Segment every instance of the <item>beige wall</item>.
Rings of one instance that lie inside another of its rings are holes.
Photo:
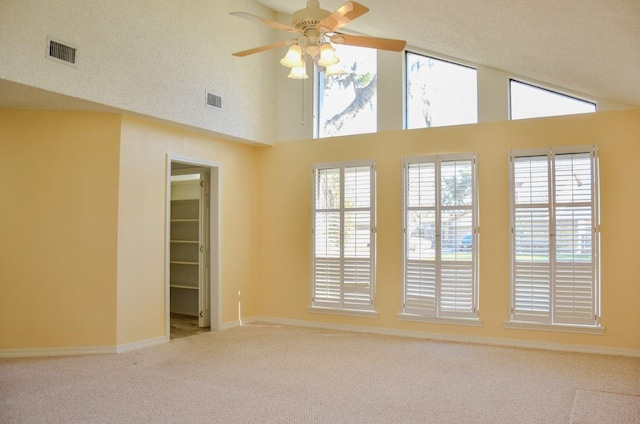
[[[239,306],[243,317],[256,315],[258,197],[257,192],[258,148],[226,141],[142,119],[108,114],[5,110],[0,110],[0,191],[3,195],[0,215],[0,352],[60,348],[72,351],[101,351],[165,338],[165,271],[167,154],[220,164],[221,243],[220,280],[223,324],[233,325],[239,321]]]
[[[260,152],[260,251],[258,297],[258,315],[283,319],[423,332],[547,344],[558,343],[635,350],[640,350],[640,309],[636,306],[640,295],[640,263],[637,259],[637,242],[640,238],[640,226],[633,225],[633,219],[640,207],[640,176],[636,171],[640,148],[640,110],[531,120],[492,122],[482,124],[409,131],[393,131],[318,141],[282,142]],[[509,254],[508,153],[510,148],[531,148],[595,143],[600,148],[602,249],[602,322],[606,329],[605,336],[504,329],[503,322],[508,319],[509,297]],[[404,156],[471,151],[478,154],[480,218],[480,317],[483,324],[481,328],[398,321],[397,314],[401,311],[402,271],[402,160]],[[376,308],[380,315],[378,319],[313,314],[306,311],[310,301],[311,170],[313,162],[328,162],[375,158],[377,165],[377,265]]]
[[[256,315],[256,305],[258,210],[257,182],[258,178],[258,149],[244,144],[216,140],[208,136],[134,117],[123,117],[122,129],[118,223],[118,346],[165,336],[165,272],[167,155],[177,156],[219,164],[221,184],[220,196],[221,212],[221,228],[220,279],[222,287],[222,323],[232,324],[239,320],[238,307],[240,303],[243,317]]]
[[[231,142],[141,118],[108,114],[5,110],[0,110],[0,189],[3,194],[0,221],[0,350],[126,346],[165,337],[165,275],[167,154],[220,164],[222,322],[227,325],[238,323],[240,307],[244,318],[259,316],[298,321],[479,338],[539,344],[560,343],[639,352],[640,307],[640,262],[636,257],[640,228],[631,224],[640,205],[640,177],[635,170],[640,151],[640,110],[407,131],[395,131],[318,141],[285,142],[262,148]],[[508,318],[509,286],[507,157],[509,149],[594,143],[600,147],[602,231],[602,295],[604,336],[503,329],[503,322]],[[480,195],[480,328],[407,322],[397,320],[401,304],[402,157],[411,155],[477,151]],[[307,312],[310,301],[311,168],[314,162],[375,158],[378,180],[377,319],[312,314]]]
[[[120,116],[107,114],[24,111],[0,109],[0,241],[0,349],[66,348],[72,346],[95,347],[114,346],[116,339],[116,238],[118,202],[118,175]]]

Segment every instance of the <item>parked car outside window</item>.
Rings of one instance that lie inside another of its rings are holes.
[[[459,246],[460,250],[471,250],[473,241],[472,235],[466,235],[460,240],[460,244]]]

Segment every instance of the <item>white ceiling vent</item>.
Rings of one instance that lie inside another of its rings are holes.
[[[206,94],[206,106],[210,107],[215,109],[222,110],[222,97],[211,93],[207,91]]]
[[[64,43],[52,39],[48,39],[48,57],[55,60],[74,65],[76,64],[76,48],[68,45]]]

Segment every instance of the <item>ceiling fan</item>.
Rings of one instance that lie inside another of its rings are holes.
[[[276,29],[296,34],[297,38],[287,40],[251,49],[233,53],[234,56],[242,57],[287,45],[291,47],[281,61],[281,65],[292,68],[288,78],[299,79],[307,78],[305,55],[311,57],[320,71],[330,75],[343,73],[338,64],[339,60],[331,43],[372,48],[391,51],[403,51],[407,41],[400,40],[342,34],[336,31],[369,11],[367,7],[352,1],[347,2],[332,13],[319,7],[319,0],[308,0],[304,9],[294,12],[291,26],[283,24],[242,12],[231,12],[232,15],[263,24]]]

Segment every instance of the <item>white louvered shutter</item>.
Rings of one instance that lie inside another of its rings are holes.
[[[435,318],[471,318],[477,316],[477,242],[475,160],[474,154],[418,157],[405,159],[404,195],[405,199],[404,305],[403,313]]]
[[[371,214],[372,194],[372,171],[371,166],[344,167],[344,248],[343,252],[344,260],[343,289],[344,307],[349,308],[368,308],[372,301],[372,257],[371,253],[372,239],[372,218]]]
[[[329,306],[339,306],[341,301],[341,280],[342,276],[341,241],[341,234],[342,230],[340,201],[341,197],[341,172],[339,168],[331,168],[327,169],[316,169],[315,175],[314,247],[314,298],[317,303]]]
[[[551,270],[549,236],[550,232],[550,209],[549,162],[547,156],[533,156],[512,158],[514,195],[513,240],[514,259],[513,270],[513,315],[515,320],[545,322],[550,322],[551,282]]]
[[[428,316],[436,316],[437,312],[436,293],[436,258],[435,254],[436,232],[436,183],[435,162],[430,162],[405,163],[405,309],[406,313]]]
[[[440,202],[441,206],[440,215],[441,250],[440,273],[440,316],[445,317],[475,317],[474,309],[475,297],[474,289],[475,285],[475,269],[474,262],[475,252],[473,240],[475,236],[474,201],[473,193],[475,184],[472,158],[463,160],[442,160],[440,167]],[[470,243],[464,241],[471,237]]]
[[[597,225],[597,174],[595,148],[583,148],[557,149],[542,154],[523,151],[512,154],[512,218],[513,226],[512,249],[512,320],[527,321],[555,324],[596,325],[599,313],[598,242]]]
[[[576,153],[555,155],[555,247],[554,292],[554,321],[558,323],[593,325],[596,313],[595,296],[596,270],[595,266],[594,219],[593,161],[591,153]]]
[[[350,309],[373,310],[374,266],[374,231],[375,175],[372,161],[362,163],[340,164],[327,168],[318,167],[314,173],[315,196],[314,205],[313,302],[314,306]]]

